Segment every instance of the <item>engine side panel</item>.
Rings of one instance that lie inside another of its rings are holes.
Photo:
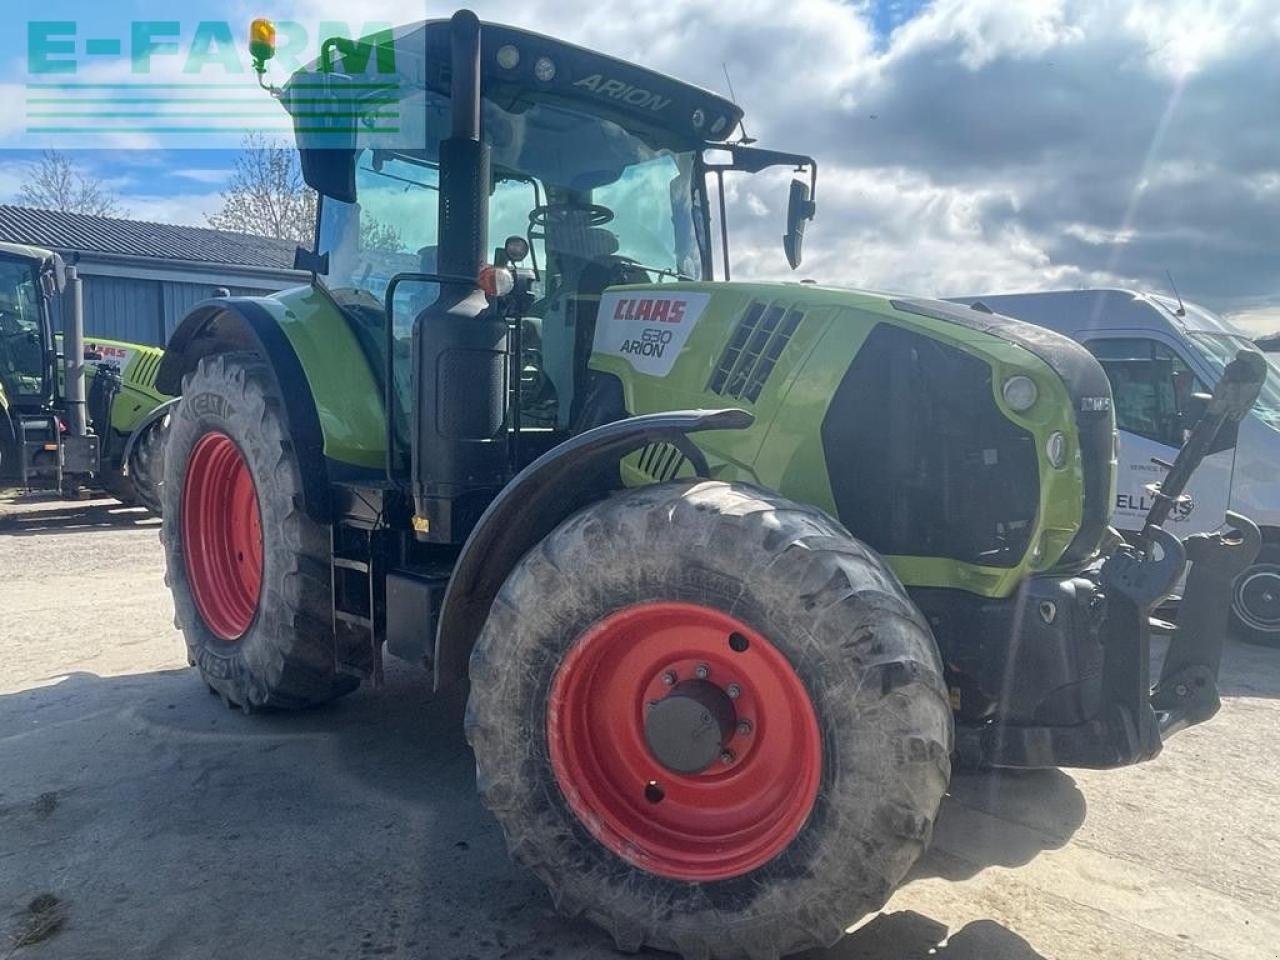
[[[1073,417],[1073,400],[1058,372],[1032,351],[995,332],[895,307],[888,297],[804,284],[681,284],[612,288],[603,297],[590,367],[620,380],[628,414],[675,408],[742,406],[758,418],[751,429],[696,438],[718,478],[752,481],[827,510],[885,554],[907,585],[957,588],[988,597],[1006,597],[1030,574],[1054,569],[1081,528],[1085,472]],[[949,487],[947,469],[930,490],[927,471],[917,471],[914,510],[932,524],[950,524],[959,531],[945,550],[936,541],[904,553],[902,538],[887,536],[885,518],[866,514],[892,508],[900,486],[885,484],[879,505],[859,493],[849,473],[878,476],[892,468],[892,456],[906,472],[901,439],[882,431],[878,443],[858,445],[848,425],[882,420],[917,401],[929,392],[934,416],[914,423],[911,443],[923,462],[944,466],[957,477]],[[863,349],[888,337],[913,339],[967,371],[952,393],[986,401],[976,420],[946,409],[951,393],[911,381],[944,375],[939,361],[918,362],[869,391],[848,380]],[[980,545],[992,539],[1018,472],[1037,490],[1018,489],[1011,529],[1023,549],[988,560]],[[630,483],[682,475],[678,460],[660,451],[646,451],[628,462]],[[1040,398],[1024,415],[1008,409],[999,387],[1015,373],[1031,378]],[[1044,447],[1055,431],[1067,439],[1067,462],[1060,470],[1049,464]],[[984,443],[982,423],[990,427],[994,416],[1003,426],[1004,445]],[[967,524],[976,546],[961,542]]]

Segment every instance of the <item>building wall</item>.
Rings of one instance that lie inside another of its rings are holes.
[[[81,268],[83,288],[86,333],[91,336],[146,344],[163,345],[181,320],[197,302],[211,298],[220,286],[235,296],[263,295],[289,285],[283,282],[273,286],[243,286],[213,278],[207,283],[192,282],[188,279],[172,280],[138,277],[95,275],[88,264]]]

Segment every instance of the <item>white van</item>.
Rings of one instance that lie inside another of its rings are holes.
[[[1113,524],[1124,531],[1138,531],[1152,502],[1147,487],[1162,478],[1166,470],[1158,462],[1170,463],[1203,407],[1192,395],[1211,390],[1226,363],[1241,350],[1257,350],[1255,344],[1231,324],[1201,307],[1156,295],[1116,289],[1092,289],[956,298],[957,302],[982,305],[995,312],[1046,327],[1078,340],[1100,360],[1111,381],[1120,441],[1120,458]],[[1280,354],[1267,354],[1268,376],[1254,410],[1239,426],[1238,437],[1220,437],[1188,486],[1189,502],[1174,512],[1172,528],[1179,536],[1219,528],[1228,508],[1252,518],[1263,530],[1264,546],[1256,563],[1237,580],[1232,607],[1237,628],[1248,638],[1280,645]]]

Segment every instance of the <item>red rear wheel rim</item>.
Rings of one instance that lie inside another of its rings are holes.
[[[576,642],[554,676],[547,718],[550,758],[557,781],[572,810],[597,840],[627,861],[656,875],[686,881],[712,881],[738,877],[768,862],[788,846],[807,820],[818,792],[822,762],[821,738],[814,709],[803,682],[779,650],[740,620],[715,609],[687,603],[653,602],[630,606],[596,622]],[[733,696],[736,729],[724,746],[727,755],[700,773],[678,774],[664,767],[651,752],[645,740],[645,710],[671,692],[671,674],[678,682],[696,677],[706,667],[705,679]]]
[[[202,436],[191,453],[183,486],[181,523],[186,570],[197,609],[208,628],[221,640],[234,641],[242,637],[253,621],[261,593],[263,556],[260,513],[253,479],[241,452],[228,435],[214,431]]]

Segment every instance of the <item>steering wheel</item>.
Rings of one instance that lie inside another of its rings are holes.
[[[586,225],[590,227],[599,227],[612,221],[616,215],[610,208],[597,204],[579,204],[555,203],[536,206],[529,214],[529,227],[545,228],[550,220],[564,221],[572,214],[585,214],[587,219]]]

